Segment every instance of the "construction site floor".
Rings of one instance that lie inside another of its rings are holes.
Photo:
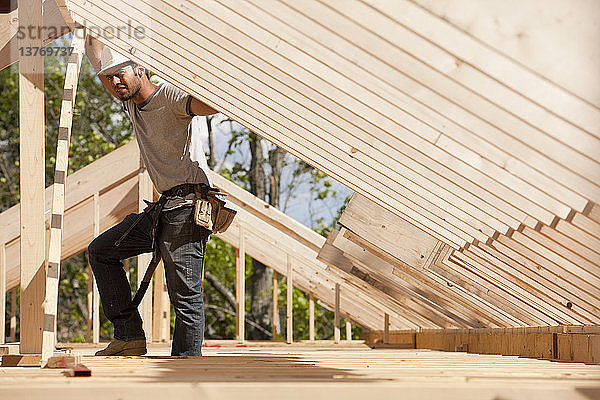
[[[330,400],[363,399],[493,399],[498,400],[521,399],[600,399],[600,366],[529,359],[515,357],[406,349],[371,349],[361,343],[304,342],[291,345],[271,342],[239,344],[232,342],[208,341],[203,349],[204,357],[183,359],[169,357],[169,346],[165,344],[150,344],[148,355],[140,357],[96,357],[92,354],[103,345],[69,344],[73,353],[82,355],[82,361],[92,372],[92,377],[68,377],[62,369],[41,369],[37,367],[0,367],[0,399],[50,400],[55,399],[149,400],[226,399],[326,399]]]

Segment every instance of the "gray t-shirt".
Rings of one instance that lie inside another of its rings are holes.
[[[136,105],[131,99],[123,102],[124,108],[130,116],[142,158],[152,181],[157,190],[161,193],[175,186],[186,183],[203,183],[210,185],[207,163],[200,136],[200,121],[190,112],[189,108],[192,97],[174,86],[163,82],[142,104]]]

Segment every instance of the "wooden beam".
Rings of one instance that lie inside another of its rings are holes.
[[[6,311],[6,250],[5,243],[0,243],[0,344],[4,344],[6,335],[5,315]]]
[[[334,321],[334,339],[335,343],[339,343],[340,341],[340,284],[336,282],[335,287],[335,298]]]
[[[93,282],[92,304],[93,310],[93,318],[92,322],[93,332],[93,343],[100,343],[100,299],[99,292],[96,279],[94,277]],[[93,198],[93,220],[94,238],[98,236],[100,232],[100,225],[99,216],[100,204],[99,193],[95,192]]]
[[[93,322],[93,302],[94,282],[94,278],[89,261],[88,263],[87,270],[88,274],[87,289],[87,324],[86,341],[91,344],[93,340],[92,332]]]
[[[78,84],[81,62],[83,55],[85,33],[83,28],[79,28],[74,33],[71,45],[73,51],[68,61],[65,76],[63,97],[61,107],[55,164],[55,170],[49,245],[44,308],[44,329],[42,335],[42,368],[54,354],[56,339],[56,328],[58,309],[58,291],[59,287],[62,244],[62,233],[64,224],[65,204],[65,187],[68,169],[69,153],[73,113]],[[96,217],[93,222],[96,224]]]
[[[437,239],[404,220],[385,208],[359,194],[354,194],[340,217],[340,224],[361,237],[366,238],[375,245],[405,263],[415,268],[422,268],[429,257],[439,243]]]
[[[390,325],[389,314],[386,313],[384,316],[384,321],[383,338],[383,342],[384,344],[388,344],[390,340],[389,327]]]
[[[9,338],[10,342],[16,342],[16,334],[17,312],[17,288],[14,288],[11,292],[11,299],[10,322],[10,334]]]
[[[140,170],[138,176],[138,212],[142,212],[146,206],[143,199],[152,200],[153,198],[153,186],[150,178],[141,158],[140,159]],[[152,342],[152,302],[153,294],[151,290],[145,294],[138,308],[142,319],[142,324],[145,335],[148,342]],[[145,253],[147,254],[142,254],[137,257],[137,272],[138,288],[143,278],[145,271],[150,262],[152,257],[152,253]]]
[[[309,340],[314,342],[315,338],[315,301],[314,297],[311,292],[310,294],[309,292]]]
[[[278,274],[274,269],[273,274],[273,285],[272,296],[273,300],[272,305],[272,339],[277,341],[277,336],[279,320],[278,302],[279,286]]]
[[[351,324],[350,317],[349,315],[346,315],[345,323],[346,331],[346,340],[348,341],[352,341],[352,328]]]
[[[286,279],[287,287],[286,322],[287,333],[286,336],[287,343],[293,343],[294,339],[293,338],[293,286],[294,272],[292,262],[292,257],[288,252],[287,257],[287,275]]]
[[[166,284],[164,266],[163,261],[161,261],[157,267],[154,276],[153,316],[152,321],[153,333],[152,337],[154,342],[168,342],[170,338],[170,306]]]
[[[44,328],[43,307],[45,284],[46,243],[44,209],[45,167],[44,88],[44,57],[38,54],[34,56],[19,55],[19,119],[20,141],[20,245],[21,278],[20,349],[21,354],[41,353],[42,339],[42,332]],[[19,29],[43,26],[42,7],[42,0],[21,0],[19,4]],[[43,47],[41,38],[26,36],[19,41],[19,47]]]
[[[245,228],[243,224],[239,224],[239,238],[236,256],[236,300],[237,304],[236,317],[236,339],[240,342],[245,342],[245,277],[246,273],[245,262],[246,253],[245,248]]]

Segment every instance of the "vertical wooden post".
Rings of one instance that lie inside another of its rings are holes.
[[[293,275],[292,258],[289,253],[287,256],[287,296],[286,319],[286,339],[289,344],[293,343]]]
[[[236,339],[242,343],[245,339],[245,230],[243,224],[239,223],[239,242],[236,254],[236,301],[237,305],[236,316]]]
[[[272,325],[272,339],[277,341],[277,335],[279,318],[278,311],[278,294],[279,290],[278,273],[275,271],[273,271],[273,294]]]
[[[62,234],[65,206],[65,189],[68,167],[73,111],[84,44],[84,33],[81,27],[74,32],[71,45],[74,50],[67,63],[60,117],[55,162],[55,168],[52,203],[52,209],[46,275],[44,309],[44,327],[42,335],[42,366],[45,366],[48,360],[54,353],[56,341],[56,331],[58,307],[58,289],[60,277],[60,267],[62,251]]]
[[[6,280],[6,246],[3,242],[0,246],[0,344],[4,344],[6,335],[5,316],[6,308],[6,289],[7,285]]]
[[[334,337],[335,343],[339,343],[340,341],[340,287],[339,283],[335,283],[335,299],[334,322]]]
[[[385,344],[389,344],[389,314],[385,313],[384,316],[384,323],[383,342]]]
[[[352,341],[352,328],[350,320],[350,317],[347,313],[345,321],[346,331],[346,340],[348,341]]]
[[[88,314],[87,323],[86,342],[91,343],[92,341],[92,335],[93,313],[93,300],[94,280],[93,273],[90,265],[88,261],[88,275],[87,298],[87,312]]]
[[[150,178],[141,158],[140,159],[140,171],[138,174],[138,211],[142,212],[146,206],[144,199],[151,200],[153,199],[153,187]],[[145,295],[140,304],[139,309],[143,324],[143,329],[148,342],[152,342],[152,300],[153,294],[152,290],[148,290]],[[137,256],[137,282],[139,287],[143,279],[146,269],[150,262],[152,257],[151,252]],[[150,282],[150,287],[152,287],[152,282]]]
[[[315,338],[315,302],[314,297],[312,293],[309,293],[309,340],[314,342]]]
[[[45,168],[44,89],[44,57],[39,54],[27,56],[22,53],[19,57],[19,100],[20,162],[20,295],[20,350],[21,354],[41,353],[43,324],[43,304],[45,293],[45,273],[46,243],[44,209]],[[43,26],[42,9],[42,0],[21,0],[18,7],[19,31],[28,32],[28,27],[35,27],[34,31]],[[28,48],[43,48],[42,36],[25,34],[19,41],[19,47]]]
[[[92,324],[93,328],[93,343],[100,343],[100,317],[99,313],[100,305],[100,300],[99,293],[96,281],[94,277],[93,282],[92,304],[93,308],[92,314],[93,316]],[[94,237],[98,236],[100,232],[100,212],[99,193],[95,192],[93,198],[93,221]]]
[[[16,315],[17,307],[17,288],[14,288],[11,292],[11,300],[10,323],[10,335],[9,339],[11,343],[16,341],[16,323],[17,319]]]
[[[154,294],[153,317],[152,325],[153,329],[153,342],[167,342],[169,339],[169,313],[170,309],[168,296],[166,290],[164,265],[162,260],[157,267],[154,276]]]

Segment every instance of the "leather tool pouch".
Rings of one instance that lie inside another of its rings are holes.
[[[209,230],[213,233],[218,233],[225,232],[232,222],[237,212],[225,206],[226,202],[216,196],[223,196],[223,194],[219,193],[219,189],[210,188],[206,185],[202,185],[200,191],[196,191],[196,195],[194,213],[194,220],[196,224]]]

